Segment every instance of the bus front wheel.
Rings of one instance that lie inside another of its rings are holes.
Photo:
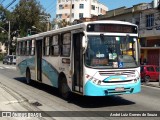
[[[31,83],[31,77],[30,70],[28,68],[26,71],[26,83],[29,84]]]
[[[65,77],[64,77],[60,80],[59,85],[59,92],[62,97],[62,98],[67,99],[69,98],[70,94],[70,89],[67,84],[67,81]]]

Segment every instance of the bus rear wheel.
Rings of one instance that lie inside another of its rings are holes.
[[[68,99],[70,95],[71,92],[69,86],[67,85],[67,81],[65,77],[64,77],[60,80],[59,85],[59,92],[62,98],[64,99]]]
[[[26,71],[26,83],[29,84],[31,83],[31,77],[30,70],[28,68]]]

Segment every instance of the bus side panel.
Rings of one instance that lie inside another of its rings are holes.
[[[57,62],[53,62],[52,57],[45,57],[47,58],[43,58],[42,61],[42,82],[44,83],[52,86],[58,88],[58,79],[59,73],[56,68],[56,65],[53,64]],[[54,60],[54,61],[58,61],[59,60],[55,60],[56,58]]]
[[[21,75],[25,76],[27,67],[30,69],[31,75],[31,77],[34,81],[35,77],[35,57],[33,56],[31,57],[17,57],[17,68],[20,72]]]

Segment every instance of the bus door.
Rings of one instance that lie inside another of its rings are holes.
[[[40,39],[36,40],[36,77],[38,81],[42,81],[42,38],[38,38]]]
[[[83,57],[82,50],[82,37],[83,33],[74,33],[72,39],[73,37],[73,51],[74,61],[74,65],[73,70],[74,68],[73,83],[73,91],[82,93],[83,91],[83,61],[82,57],[83,59],[82,55]]]

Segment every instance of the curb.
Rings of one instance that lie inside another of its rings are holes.
[[[144,86],[148,86],[153,87],[160,88],[160,86],[151,84],[141,84]]]

